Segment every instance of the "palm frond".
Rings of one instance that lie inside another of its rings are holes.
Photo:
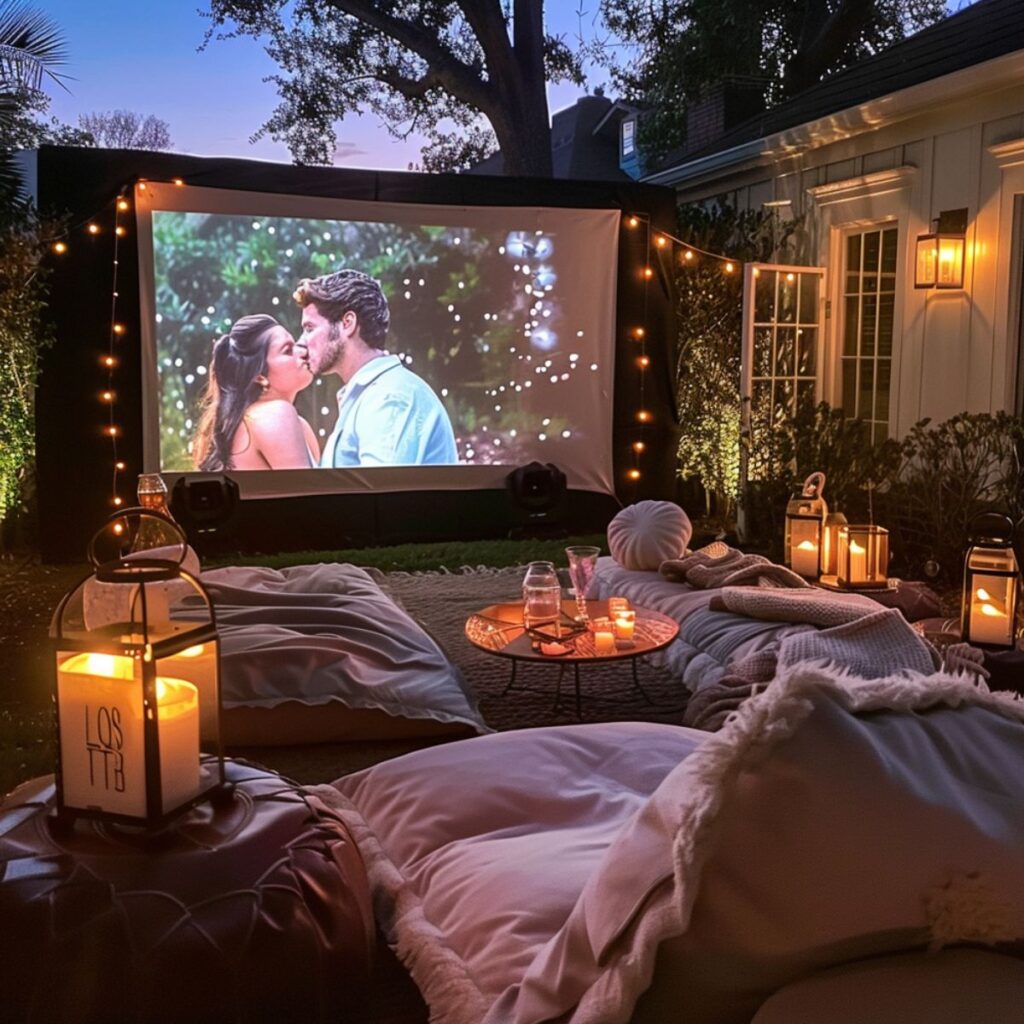
[[[63,77],[55,70],[66,64],[68,53],[65,39],[57,23],[44,13],[30,7],[22,0],[0,0],[0,83],[5,88],[20,87],[37,90],[41,88],[43,77],[47,77],[63,87]]]

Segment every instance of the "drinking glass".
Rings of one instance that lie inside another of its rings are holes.
[[[535,561],[529,563],[523,581],[523,600],[524,622],[528,628],[534,628],[539,625],[553,623],[559,618],[561,610],[561,591],[556,569],[551,561]]]
[[[583,623],[588,623],[588,616],[586,600],[587,591],[596,572],[596,564],[601,549],[594,546],[570,546],[565,549],[569,565],[569,575],[574,588],[577,607],[576,621]]]

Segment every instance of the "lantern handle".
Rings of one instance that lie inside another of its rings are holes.
[[[1011,516],[998,512],[991,510],[976,514],[968,523],[968,543],[973,544],[993,542],[1003,545],[1009,545],[1013,543],[1016,528]]]
[[[821,499],[826,481],[826,475],[820,471],[812,472],[805,480],[802,489],[802,497],[810,498],[817,497]]]
[[[184,563],[188,553],[188,542],[186,534],[178,523],[168,516],[154,509],[141,506],[135,506],[112,514],[90,540],[87,551],[87,556],[95,570],[99,570],[107,565],[143,561],[151,566],[157,562],[176,569]],[[159,521],[177,538],[165,547],[180,547],[180,553],[176,556],[160,559],[132,558],[131,554],[119,556],[113,560],[100,558],[97,549],[98,544],[107,534],[108,530],[112,530],[117,536],[124,534],[126,538],[132,536],[128,528],[128,523],[132,518],[139,519],[144,516]]]

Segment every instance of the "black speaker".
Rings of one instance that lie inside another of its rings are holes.
[[[222,537],[228,533],[237,512],[240,500],[238,484],[231,478],[220,473],[201,477],[180,477],[171,489],[171,512],[190,537],[201,535]]]
[[[506,477],[506,488],[510,498],[512,526],[509,535],[511,539],[522,539],[532,537],[563,537],[569,535],[563,524],[567,503],[567,486],[565,474],[555,465],[532,462],[513,471]]]

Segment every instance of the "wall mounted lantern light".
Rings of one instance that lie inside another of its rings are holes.
[[[937,219],[935,232],[918,236],[916,242],[915,277],[915,288],[963,289],[967,220],[967,208],[959,210],[942,211]]]

